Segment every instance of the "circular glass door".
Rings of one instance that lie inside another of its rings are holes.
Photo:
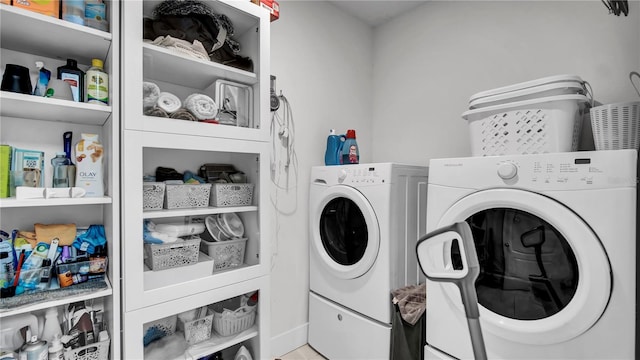
[[[605,252],[600,242],[589,226],[573,212],[561,204],[547,197],[523,190],[503,189],[494,189],[474,193],[458,201],[442,216],[438,227],[465,220],[471,227],[480,266],[480,274],[476,282],[476,287],[481,313],[482,326],[496,335],[517,342],[533,344],[548,344],[562,342],[579,335],[593,325],[605,310],[611,293],[611,268]],[[463,311],[456,287],[443,287],[451,300]],[[460,253],[453,246],[450,250],[454,268]]]
[[[368,201],[358,190],[345,186],[333,186],[324,191],[321,197],[321,201],[317,204],[312,221],[313,245],[315,252],[327,269],[336,276],[343,279],[351,279],[361,276],[369,270],[375,261],[379,247],[379,233],[377,221],[374,211]]]

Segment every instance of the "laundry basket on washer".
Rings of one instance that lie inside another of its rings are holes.
[[[596,150],[640,149],[640,102],[629,102],[604,105],[592,108],[590,111],[592,128]]]

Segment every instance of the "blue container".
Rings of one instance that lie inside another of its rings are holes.
[[[325,154],[325,165],[340,165],[342,156],[343,136],[339,135],[336,135],[335,130],[331,129],[329,135],[327,139],[327,144]]]
[[[347,130],[346,138],[342,147],[342,165],[353,164],[359,164],[359,151],[358,146],[356,140],[355,130]]]

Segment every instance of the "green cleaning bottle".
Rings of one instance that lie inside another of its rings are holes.
[[[109,95],[109,76],[103,69],[103,61],[99,59],[92,59],[92,66],[87,70],[86,77],[86,85],[87,103],[94,103],[108,105]]]

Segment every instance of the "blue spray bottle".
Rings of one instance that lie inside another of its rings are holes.
[[[51,77],[51,73],[48,69],[44,68],[44,63],[40,61],[36,61],[36,66],[39,70],[38,80],[37,80],[33,95],[40,96],[45,96],[49,81]]]
[[[341,160],[343,141],[343,136],[337,135],[336,136],[335,129],[330,129],[330,133],[327,139],[327,145],[325,153],[325,165],[341,165]]]

